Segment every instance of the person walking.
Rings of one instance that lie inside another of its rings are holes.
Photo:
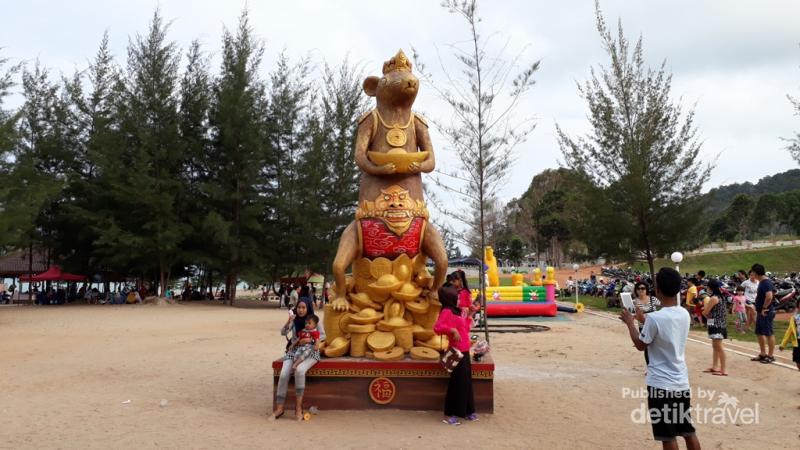
[[[757,316],[755,332],[758,338],[760,353],[757,357],[752,358],[751,361],[757,361],[766,364],[774,362],[774,354],[775,340],[773,326],[775,316],[774,295],[774,284],[766,275],[765,267],[760,264],[754,264],[751,269],[755,274],[758,284],[755,306]]]

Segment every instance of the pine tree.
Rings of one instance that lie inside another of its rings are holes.
[[[9,111],[4,108],[5,98],[11,94],[11,90],[15,86],[14,77],[19,71],[21,67],[19,64],[8,67],[8,58],[0,57],[0,180],[12,180],[11,175],[17,163],[14,154],[18,144],[17,121],[19,114],[15,111]],[[0,186],[0,255],[15,244],[16,236],[12,233],[18,229],[18,219],[12,216],[18,206],[12,192],[14,183],[4,181]]]
[[[325,66],[320,88],[309,114],[307,132],[311,135],[310,149],[303,155],[301,168],[302,210],[305,217],[313,219],[303,221],[303,229],[308,231],[303,235],[304,255],[298,263],[303,264],[311,270],[324,273],[329,273],[337,248],[337,239],[352,220],[358,198],[359,172],[354,162],[354,152],[358,118],[367,108],[367,98],[363,93],[360,76],[355,68],[345,61],[337,68]]]
[[[269,230],[273,252],[270,256],[276,275],[285,271],[291,273],[303,269],[308,258],[306,242],[313,226],[310,222],[313,216],[306,209],[310,200],[308,196],[318,196],[319,178],[314,182],[313,173],[309,173],[314,160],[303,164],[311,145],[311,123],[319,119],[310,117],[310,107],[313,97],[308,78],[310,70],[308,60],[302,60],[293,65],[283,53],[277,62],[277,66],[270,76],[269,103],[268,115],[269,119],[268,144],[271,157],[267,169],[272,179],[269,194]]]
[[[206,202],[207,198],[203,190],[204,184],[209,182],[212,174],[217,169],[217,162],[209,158],[211,146],[210,135],[209,112],[212,98],[210,77],[207,57],[202,51],[199,41],[194,40],[191,44],[187,53],[187,61],[180,87],[180,101],[179,124],[183,156],[181,178],[186,188],[178,201],[182,215],[180,220],[190,226],[184,242],[185,265],[199,264],[206,268],[204,274],[209,271],[217,261],[213,258],[213,253],[208,251],[207,244],[213,238],[203,227],[203,223],[211,209]]]
[[[208,242],[210,252],[215,255],[225,273],[226,289],[232,303],[235,299],[237,282],[241,273],[258,264],[264,253],[263,242],[265,211],[264,199],[274,174],[267,171],[266,130],[266,112],[265,85],[257,74],[263,53],[263,44],[254,37],[246,10],[241,14],[236,33],[224,31],[221,72],[213,87],[213,96],[210,115],[211,135],[210,159],[216,163],[216,168],[209,176],[209,181],[202,186],[211,209],[204,221],[204,227],[213,238]]]
[[[668,253],[686,246],[699,235],[697,213],[701,189],[712,168],[697,161],[701,145],[697,140],[692,111],[684,116],[679,105],[670,100],[671,78],[662,65],[657,71],[647,67],[644,60],[642,42],[639,38],[631,53],[620,22],[618,38],[614,38],[608,29],[598,6],[596,11],[597,27],[604,48],[610,57],[611,65],[591,71],[591,78],[579,88],[582,97],[587,101],[592,132],[584,138],[573,139],[557,126],[560,145],[567,165],[590,180],[582,194],[584,201],[584,234],[587,245],[612,257],[635,258],[642,257],[647,260],[652,274],[654,256]]]
[[[156,273],[163,296],[173,267],[180,257],[181,245],[187,226],[179,221],[179,206],[176,201],[181,195],[183,187],[180,176],[182,159],[177,110],[178,51],[175,44],[167,41],[168,26],[164,24],[160,12],[155,10],[146,36],[137,35],[129,44],[127,75],[120,112],[120,130],[122,134],[122,153],[117,161],[109,161],[110,176],[117,177],[109,186],[117,212],[101,223],[98,245],[107,255],[148,277]]]
[[[69,93],[71,106],[71,128],[76,130],[74,144],[75,149],[65,203],[58,227],[57,252],[63,258],[62,263],[69,269],[79,272],[99,270],[110,268],[107,262],[98,257],[94,246],[100,235],[97,225],[109,211],[115,209],[115,203],[108,193],[116,181],[116,172],[107,173],[118,157],[120,143],[115,104],[119,95],[120,73],[111,53],[108,33],[105,31],[94,59],[86,70],[66,82],[65,89]],[[88,81],[89,92],[84,92],[84,84]]]
[[[54,218],[67,181],[66,175],[72,162],[65,126],[65,111],[64,98],[58,85],[50,80],[48,72],[37,60],[32,70],[23,70],[22,83],[25,100],[21,110],[18,129],[19,141],[13,152],[14,165],[9,178],[15,180],[5,190],[9,202],[13,201],[14,207],[4,212],[4,221],[9,229],[11,242],[17,247],[26,248],[37,247],[49,249],[54,237]]]

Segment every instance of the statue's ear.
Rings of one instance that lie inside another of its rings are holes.
[[[365,93],[369,96],[374,97],[376,94],[377,87],[379,83],[380,79],[375,76],[369,76],[364,80],[363,85],[363,89]]]

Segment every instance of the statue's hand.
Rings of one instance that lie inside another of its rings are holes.
[[[428,301],[433,304],[439,305],[438,292],[435,290],[429,290],[426,296],[425,296]]]
[[[412,173],[418,173],[420,172],[422,168],[420,163],[416,162],[413,162],[409,164],[409,172]]]
[[[381,175],[388,175],[396,173],[396,168],[395,164],[391,163],[388,163],[377,167],[377,173]]]
[[[331,303],[332,307],[334,311],[342,312],[346,312],[349,308],[349,304],[345,297],[336,297]]]

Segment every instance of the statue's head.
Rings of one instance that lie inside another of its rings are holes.
[[[399,235],[405,232],[409,227],[414,216],[413,211],[416,206],[416,201],[410,198],[409,191],[397,185],[392,186],[381,190],[381,195],[375,200],[375,208],[379,213],[386,224],[395,234]]]
[[[412,64],[401,49],[396,55],[384,63],[383,68],[383,77],[379,78],[374,76],[367,77],[363,84],[363,89],[367,95],[376,97],[378,104],[383,104],[395,106],[403,106],[410,107],[413,103],[419,90],[419,81],[416,76],[412,74]]]

